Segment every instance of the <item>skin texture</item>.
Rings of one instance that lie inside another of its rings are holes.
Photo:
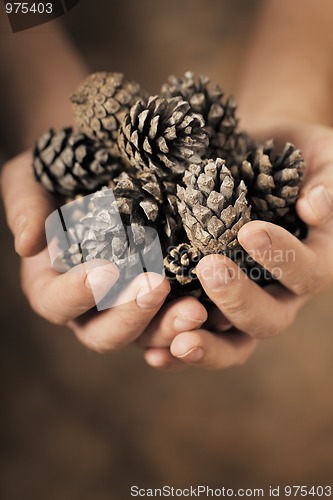
[[[71,328],[80,341],[89,348],[103,353],[118,350],[135,341],[143,348],[145,361],[153,367],[175,369],[189,365],[212,369],[220,369],[244,363],[253,352],[259,340],[279,334],[290,326],[303,304],[316,293],[331,285],[333,278],[333,221],[333,131],[330,127],[331,85],[331,63],[332,35],[328,25],[333,8],[330,0],[295,0],[286,10],[275,0],[265,4],[244,72],[238,98],[244,127],[262,139],[274,137],[281,141],[290,140],[300,147],[307,162],[306,180],[296,208],[300,217],[311,226],[308,239],[302,243],[282,229],[267,222],[251,222],[242,228],[239,234],[240,243],[259,263],[276,274],[285,287],[273,286],[262,289],[252,282],[225,256],[210,256],[203,259],[197,267],[200,281],[215,305],[207,312],[199,302],[189,297],[164,305],[169,289],[168,283],[156,275],[151,276],[154,290],[143,295],[144,282],[140,277],[132,286],[137,299],[99,314],[93,311],[94,300],[89,283],[97,287],[102,297],[117,279],[117,270],[104,260],[80,266],[64,275],[59,275],[51,269],[44,239],[44,220],[54,209],[51,197],[34,181],[31,169],[31,153],[27,152],[13,159],[4,167],[1,182],[8,223],[14,235],[16,251],[22,256],[22,287],[33,309],[47,320]],[[73,73],[65,85],[73,89],[84,71],[72,49],[66,55],[72,58]],[[24,132],[22,144],[26,144],[32,138]],[[278,252],[287,257],[277,262],[274,257]],[[38,127],[44,126],[47,117],[41,115]],[[58,32],[60,46],[64,39]],[[57,103],[66,100],[57,96]],[[287,258],[291,250],[294,259]],[[299,11],[303,16],[299,22]]]

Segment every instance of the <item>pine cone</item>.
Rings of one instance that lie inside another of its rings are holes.
[[[180,221],[178,215],[176,196],[169,193],[170,188],[169,183],[159,180],[156,175],[144,172],[138,173],[134,171],[131,173],[123,173],[108,186],[113,188],[113,189],[120,213],[126,225],[149,226],[155,227],[159,232],[163,244],[170,245],[175,237],[175,233],[179,227]],[[161,230],[163,227],[163,234]]]
[[[115,155],[119,155],[119,151],[117,145],[118,131],[125,115],[133,104],[140,99],[146,100],[147,96],[141,89],[139,84],[135,82],[126,81],[123,74],[119,73],[98,72],[88,76],[80,85],[71,97],[71,101],[73,104],[73,113],[79,128],[83,133],[92,139],[100,142],[110,150]]]
[[[102,186],[105,182],[111,178],[124,168],[120,160],[113,158],[104,148],[96,148],[96,144],[88,138],[81,134],[74,133],[72,128],[65,128],[58,131],[51,129],[40,138],[35,145],[34,152],[33,166],[36,178],[47,190],[69,196],[79,193],[87,193],[92,192]]]
[[[280,156],[274,150],[273,141],[268,141],[264,145],[259,147],[253,152],[248,155],[247,160],[243,161],[239,167],[233,167],[231,170],[235,178],[244,181],[248,190],[248,198],[249,202],[252,206],[252,218],[269,221],[273,221],[286,215],[292,206],[294,206],[298,197],[303,176],[304,162],[301,156],[301,152],[288,142]]]
[[[224,94],[220,87],[217,84],[214,88],[210,88],[210,79],[202,74],[198,78],[191,72],[186,72],[183,78],[178,78],[174,76],[170,76],[167,83],[162,86],[161,95],[167,98],[179,96],[189,103],[193,112],[201,114],[205,122],[205,128],[209,134],[210,140],[209,148],[205,158],[215,158],[219,157],[225,159],[228,167],[229,158],[235,155],[244,157],[248,151],[249,145],[249,139],[248,135],[238,129],[238,120],[236,116],[236,111],[237,105],[232,97],[225,99]]]
[[[195,268],[201,258],[201,254],[196,248],[192,247],[186,243],[182,243],[176,247],[172,247],[169,249],[164,261],[167,276],[171,282],[175,280],[182,285],[186,285],[197,279]]]
[[[119,147],[123,154],[134,167],[156,174],[161,178],[169,178],[174,181],[173,176],[183,173],[188,164],[195,161],[197,156],[203,155],[208,145],[207,135],[203,129],[204,123],[202,117],[191,112],[190,105],[180,98],[163,99],[156,96],[150,98],[146,107],[140,100],[133,106],[123,121],[118,140]]]
[[[177,194],[179,200],[178,207],[179,213],[183,221],[184,227],[191,244],[204,254],[224,252],[238,247],[237,235],[240,228],[250,220],[250,208],[247,203],[246,196],[246,187],[242,181],[235,190],[235,182],[229,170],[225,165],[225,161],[221,159],[205,160],[199,165],[190,165],[189,171],[185,172],[183,179],[186,188],[179,186]]]

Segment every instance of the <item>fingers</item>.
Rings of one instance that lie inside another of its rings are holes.
[[[154,368],[166,370],[170,371],[171,370],[178,370],[182,369],[187,365],[180,360],[174,357],[170,352],[169,348],[147,348],[144,352],[144,359],[148,365]]]
[[[259,221],[254,221],[245,225],[240,231],[238,237],[240,243],[253,259],[264,267],[285,286],[293,293],[300,296],[303,295],[314,294],[319,291],[323,285],[323,277],[324,271],[323,264],[318,258],[318,254],[314,252],[310,246],[306,245],[300,241],[291,234],[279,226],[267,222]]]
[[[316,226],[324,224],[333,217],[333,133],[331,129],[324,127],[313,127],[305,133],[303,149],[308,163],[308,175],[296,206],[298,214],[307,224]]]
[[[106,353],[121,349],[138,338],[159,310],[164,302],[170,290],[170,286],[167,280],[158,274],[152,273],[146,273],[136,278],[131,284],[131,296],[136,296],[136,299],[119,305],[97,314],[87,322],[83,323],[79,320],[70,322],[69,325],[74,331],[79,340],[87,347],[95,351],[102,353]],[[151,289],[149,292],[142,294],[142,289],[146,288],[147,276],[151,284]]]
[[[170,348],[172,354],[184,363],[208,369],[222,369],[245,363],[256,347],[257,341],[240,332],[233,332],[222,334],[215,334],[205,330],[197,330],[190,332],[185,332],[178,335],[173,341]]]
[[[332,173],[333,167],[333,158],[329,169],[325,170],[326,174],[321,179],[321,175],[317,175],[310,180],[308,184],[306,184],[296,205],[298,214],[306,224],[315,226],[323,224],[329,221],[333,215],[333,177]]]
[[[138,340],[138,345],[145,347],[156,347],[158,348],[169,347],[171,342],[176,335],[181,332],[200,328],[207,319],[207,312],[204,306],[193,297],[184,297],[164,305],[158,314],[149,325],[143,334]]]
[[[207,312],[204,306],[192,297],[184,297],[164,305],[160,311],[148,326],[142,335],[137,339],[137,343],[146,349],[144,353],[144,358],[147,364],[155,368],[168,369],[177,369],[184,365],[172,356],[169,349],[170,344],[177,334],[184,331],[188,331],[200,328],[207,318]]]
[[[203,287],[207,294],[227,320],[237,329],[255,338],[263,338],[276,335],[287,328],[293,322],[297,309],[297,298],[290,292],[283,289],[278,299],[265,291],[247,277],[234,262],[222,255],[210,255],[202,259],[197,266],[197,273]]]
[[[26,295],[33,309],[40,315],[49,321],[56,324],[65,324],[69,321],[81,315],[95,306],[97,300],[101,299],[117,281],[119,274],[117,267],[108,261],[96,260],[77,266],[64,274],[59,275],[51,268],[47,249],[34,257],[24,259],[22,263],[22,285]]]
[[[17,252],[22,256],[31,256],[42,250],[46,246],[45,237],[45,220],[54,208],[52,204],[52,198],[42,186],[38,184],[34,177],[32,166],[32,161],[31,152],[26,152],[9,162],[4,166],[1,178],[1,187],[6,213],[7,221],[15,239],[15,247]]]

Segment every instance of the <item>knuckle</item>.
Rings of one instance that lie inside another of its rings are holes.
[[[120,351],[124,347],[122,343],[115,340],[105,339],[95,334],[89,334],[82,339],[80,337],[80,341],[90,350],[102,355],[106,355],[115,352]]]
[[[248,334],[254,339],[260,340],[270,338],[277,336],[282,333],[283,330],[287,328],[287,327],[282,326],[284,325],[284,320],[280,319],[279,320],[267,326],[267,324],[260,326],[262,325],[256,325],[252,332]]]
[[[245,311],[248,307],[248,303],[247,299],[248,298],[243,295],[230,295],[219,302],[219,306],[221,307],[223,311],[233,314],[234,313],[238,313],[241,311]]]

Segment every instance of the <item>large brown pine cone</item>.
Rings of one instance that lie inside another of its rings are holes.
[[[202,117],[192,112],[189,103],[184,101],[180,98],[162,99],[156,96],[150,98],[146,106],[140,101],[135,104],[125,118],[120,131],[118,144],[123,154],[133,166],[157,175],[161,178],[169,178],[174,181],[174,177],[184,172],[189,163],[197,161],[200,156],[204,154],[208,145],[207,133],[203,130],[204,122]]]
[[[120,73],[97,72],[88,76],[79,86],[75,92],[71,97],[71,101],[73,105],[73,113],[79,128],[83,133],[92,139],[100,142],[114,154],[119,156],[119,151],[117,146],[118,132],[124,117],[132,105],[140,99],[147,100],[147,94],[141,89],[139,84],[133,81],[128,81],[124,79],[124,75]]]
[[[198,249],[204,254],[224,252],[239,247],[237,237],[239,229],[250,220],[250,210],[246,197],[246,187],[242,181],[236,189],[234,180],[229,170],[225,165],[225,161],[221,159],[205,160],[199,165],[191,165],[188,171],[184,173],[183,182],[186,187],[178,186],[177,195],[179,199],[178,206],[179,213],[182,219],[186,233],[192,245]]]

